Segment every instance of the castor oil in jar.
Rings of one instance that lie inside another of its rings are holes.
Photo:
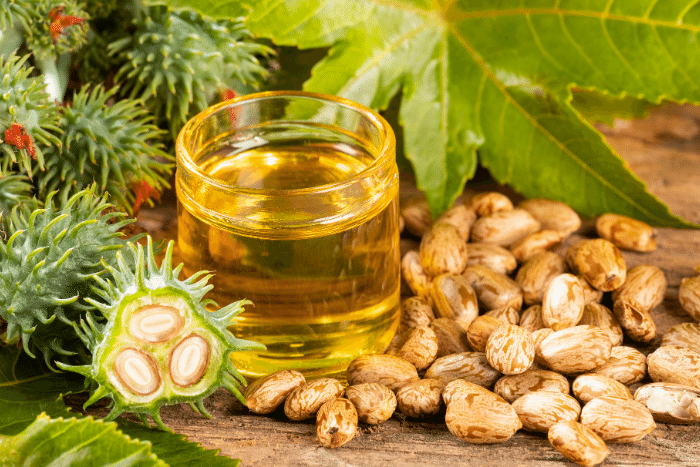
[[[245,298],[253,302],[229,327],[236,337],[264,343],[266,351],[232,353],[234,363],[246,376],[257,377],[282,369],[297,369],[307,376],[340,375],[351,360],[362,354],[384,350],[396,330],[399,306],[398,185],[393,132],[382,118],[370,110],[349,101],[314,93],[258,93],[214,106],[188,122],[178,138],[178,244],[187,275],[203,269],[213,271],[211,298],[220,305]]]

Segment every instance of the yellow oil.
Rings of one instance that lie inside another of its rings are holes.
[[[182,198],[178,207],[178,241],[187,275],[203,269],[215,272],[211,282],[215,288],[207,295],[221,306],[244,298],[252,301],[230,328],[236,337],[262,342],[268,350],[260,352],[236,352],[231,357],[236,367],[248,377],[258,377],[282,369],[297,369],[309,377],[328,375],[341,376],[349,361],[364,353],[380,351],[387,346],[397,327],[399,300],[398,206],[395,198],[379,214],[359,225],[351,225],[352,220],[333,226],[326,231],[277,233],[274,238],[228,228],[194,216]],[[369,154],[345,144],[308,143],[297,145],[264,146],[231,153],[223,150],[202,158],[201,170],[226,184],[255,189],[286,190],[313,188],[341,181],[364,170],[374,160]],[[206,198],[207,208],[213,212],[232,210],[225,197]],[[294,207],[282,211],[264,210],[255,214],[273,223],[276,216],[295,216]],[[343,199],[323,199],[319,202],[333,202],[342,207]],[[329,189],[327,197],[336,196]]]

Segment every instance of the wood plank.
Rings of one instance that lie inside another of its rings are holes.
[[[573,465],[550,446],[545,436],[519,432],[507,442],[499,445],[469,445],[452,436],[444,425],[444,415],[425,420],[410,419],[398,413],[379,427],[362,426],[357,437],[345,446],[332,450],[320,447],[316,442],[314,421],[290,422],[279,411],[269,416],[252,415],[227,391],[219,390],[204,402],[212,417],[211,421],[191,412],[187,406],[163,407],[162,412],[166,425],[207,447],[221,450],[221,454],[242,459],[242,465],[349,466],[425,465],[450,467],[457,464],[476,466],[498,465],[531,467]],[[692,106],[669,105],[653,111],[645,120],[631,122],[617,121],[612,127],[598,126],[610,143],[649,186],[650,191],[667,203],[673,212],[692,222],[700,223],[700,109]],[[659,337],[652,345],[639,346],[626,339],[625,344],[632,344],[647,354],[659,344],[661,335],[673,325],[690,320],[678,303],[678,287],[682,278],[696,275],[693,268],[700,265],[700,231],[658,229],[659,249],[650,253],[623,252],[628,266],[645,263],[658,265],[665,273],[669,283],[664,302],[652,312],[659,331]],[[656,429],[638,443],[609,445],[611,453],[602,466],[700,466],[700,426],[676,426],[658,424]],[[176,231],[174,199],[170,196],[162,206],[142,211],[138,224],[159,238],[174,238]],[[588,221],[576,235],[566,241],[564,248],[580,238],[594,236],[592,221]],[[79,411],[85,395],[68,397],[69,404]],[[102,417],[108,412],[103,403],[88,412]]]

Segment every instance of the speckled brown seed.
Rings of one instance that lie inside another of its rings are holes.
[[[580,405],[573,397],[559,392],[543,391],[536,391],[525,394],[511,404],[521,420],[524,429],[531,431],[545,433],[549,430],[551,426],[560,421],[576,421],[581,411]]]
[[[292,391],[306,383],[304,375],[295,370],[281,370],[257,380],[249,385],[244,392],[248,409],[257,414],[267,414],[272,412],[284,402],[286,398]]]
[[[542,319],[542,306],[538,304],[531,306],[524,310],[520,316],[519,325],[520,326],[525,329],[532,333],[533,332],[544,327],[545,327],[544,323]]]
[[[486,267],[501,274],[509,275],[517,268],[517,261],[510,251],[498,245],[478,242],[480,243],[467,243],[468,257],[467,266],[478,264]]]
[[[575,397],[582,402],[586,403],[595,398],[601,396],[610,396],[628,399],[632,399],[632,395],[627,387],[620,382],[599,374],[586,373],[577,377],[572,384],[572,391]]]
[[[467,267],[462,274],[466,281],[475,291],[477,295],[478,301],[484,310],[491,310],[499,308],[511,307],[519,311],[522,306],[522,291],[519,285],[509,277],[495,272],[482,265],[472,265]]]
[[[642,264],[628,270],[626,280],[618,289],[614,291],[612,296],[614,303],[613,310],[617,319],[630,338],[643,342],[651,342],[656,336],[656,325],[648,312],[662,302],[665,293],[667,282],[661,269],[652,265]]]
[[[395,394],[390,389],[383,385],[376,383],[364,383],[348,387],[345,393],[347,399],[351,401],[356,408],[359,419],[368,424],[374,425],[382,423],[390,418],[393,414],[396,408],[397,402]]]
[[[482,315],[479,316],[472,322],[467,331],[467,338],[470,345],[473,350],[481,352],[485,352],[487,340],[491,333],[498,327],[504,324],[503,322],[498,319],[491,316]]]
[[[700,323],[681,323],[668,330],[662,337],[661,346],[671,345],[683,347],[695,352],[700,353]]]
[[[562,421],[552,426],[548,433],[548,440],[557,450],[573,462],[585,467],[592,467],[603,462],[609,453],[609,450],[603,440],[590,429],[575,421]]]
[[[425,233],[421,240],[419,253],[423,270],[429,277],[433,277],[446,273],[460,274],[466,266],[467,258],[467,251],[465,242],[460,236],[457,228],[450,224],[438,222],[432,225],[430,229]]]
[[[402,218],[404,219],[406,229],[412,234],[418,237],[422,237],[432,224],[433,220],[428,203],[424,196],[420,195],[412,198],[402,204],[400,209]]]
[[[647,223],[623,215],[608,213],[599,217],[596,222],[596,229],[599,236],[610,241],[620,248],[641,252],[648,252],[657,249],[656,234],[653,228]]]
[[[353,385],[372,382],[383,384],[393,391],[396,391],[408,383],[419,379],[417,371],[414,365],[395,356],[382,354],[374,354],[370,355],[364,355],[357,358],[350,363],[346,371],[346,378],[349,385]]]
[[[521,267],[515,277],[515,282],[521,287],[525,304],[529,305],[541,303],[546,289],[553,278],[568,271],[568,268],[563,258],[556,254],[551,252],[544,252],[534,256],[526,261]]]
[[[436,359],[425,374],[425,378],[437,379],[446,384],[456,379],[463,379],[486,388],[491,387],[502,374],[490,366],[484,352],[464,352],[462,353],[449,355]]]
[[[418,296],[427,296],[431,283],[431,279],[425,272],[421,264],[419,251],[412,250],[404,254],[401,263],[401,272],[402,278],[406,283],[414,294]]]
[[[418,371],[426,368],[433,362],[437,355],[438,351],[438,339],[432,328],[428,326],[423,325],[408,331],[406,339],[399,349],[396,356],[414,365]]]
[[[555,230],[541,230],[541,231],[533,233],[524,237],[510,246],[510,249],[513,255],[519,263],[522,263],[538,254],[558,247],[569,234]]]
[[[358,419],[358,415],[354,406],[348,399],[340,398],[335,398],[324,403],[318,411],[316,424],[317,430],[317,437],[321,445],[328,448],[336,448],[341,446],[353,439],[357,431]]]
[[[540,230],[540,223],[526,211],[522,209],[512,209],[514,210],[496,212],[487,216],[477,219],[472,227],[471,236],[472,242],[480,242],[496,244],[502,246],[507,246],[512,244],[524,237]]]
[[[570,207],[562,202],[539,198],[535,198],[525,200],[519,203],[518,207],[526,210],[541,223],[541,229],[546,230],[557,230],[569,234],[579,229],[581,222],[580,218],[576,212]]]
[[[441,406],[441,395],[444,385],[441,381],[433,379],[422,379],[408,384],[399,390],[396,394],[397,402],[399,410],[405,415],[416,418],[423,418],[430,417],[437,414],[440,410]]]
[[[511,375],[523,373],[529,368],[534,360],[535,352],[534,344],[528,331],[516,325],[502,325],[495,329],[489,337],[486,346],[486,355],[490,365],[495,369],[506,375]]]
[[[484,316],[490,316],[496,318],[504,324],[510,324],[517,325],[520,319],[519,311],[514,308],[510,307],[504,307],[491,310],[485,313]]]
[[[466,330],[469,325],[478,314],[478,305],[477,296],[474,290],[461,275],[455,274],[445,274],[435,277],[429,290],[429,295],[431,299],[438,317],[442,317],[451,319],[455,321]]]
[[[646,357],[638,350],[634,348],[626,346],[616,346],[612,348],[610,357],[606,362],[592,370],[592,372],[606,376],[619,382],[625,385],[630,385],[643,380],[647,373]]]
[[[482,217],[487,216],[496,212],[510,211],[514,208],[512,201],[507,196],[497,192],[486,192],[482,193],[479,193],[473,196],[470,201],[470,207],[478,216]]]
[[[423,297],[415,296],[404,300],[401,305],[401,315],[399,329],[402,332],[410,328],[415,328],[422,325],[429,325],[435,318],[434,312],[427,298]]]
[[[662,346],[647,356],[647,370],[651,379],[656,382],[666,382],[686,385],[700,389],[700,354],[682,347],[670,346]]]
[[[602,291],[610,291],[614,290],[624,283],[626,276],[626,267],[624,259],[619,249],[609,241],[602,239],[584,239],[569,247],[566,254],[566,259],[570,269],[575,274],[580,274],[594,287]]]
[[[569,273],[565,273],[555,277],[550,281],[543,296],[542,309],[542,319],[545,325],[555,330],[555,331],[574,326],[580,321],[585,304],[584,300],[583,289],[577,277]]]
[[[638,441],[654,429],[656,425],[650,412],[644,405],[634,400],[606,396],[602,396],[593,399],[583,407],[580,417],[580,422],[591,429],[605,441],[613,443],[626,443]]]
[[[457,400],[471,399],[478,395],[492,397],[497,401],[506,402],[502,397],[483,387],[467,381],[463,379],[457,379],[448,383],[444,388],[442,392],[442,397],[446,406]]]
[[[523,425],[510,404],[494,400],[492,396],[476,395],[472,398],[453,401],[447,406],[445,421],[449,431],[457,437],[469,443],[482,444],[488,444],[504,442],[511,438]]]
[[[553,332],[542,341],[537,348],[537,353],[550,369],[566,374],[574,374],[589,371],[605,363],[611,355],[612,346],[605,330],[596,327],[585,325],[580,325]]]
[[[456,227],[461,238],[466,242],[470,237],[471,228],[477,216],[474,210],[461,203],[457,203],[449,209],[438,218],[437,222],[441,222],[448,223]]]
[[[683,278],[679,287],[679,300],[682,307],[696,322],[700,322],[700,276],[690,278]]]
[[[438,340],[438,345],[437,358],[452,354],[464,352],[471,350],[465,329],[454,321],[448,318],[438,318],[432,322],[430,326],[433,330]]]
[[[564,376],[556,372],[545,370],[529,370],[521,374],[504,376],[495,383],[494,392],[502,397],[508,402],[512,403],[513,401],[527,393],[538,391],[545,391],[558,392],[569,395],[569,382]]]
[[[601,328],[607,331],[613,346],[621,345],[624,336],[622,328],[611,310],[602,304],[593,302],[586,304],[579,324],[583,325],[585,324]]]
[[[321,378],[307,383],[293,390],[285,400],[284,409],[285,415],[291,420],[297,421],[307,419],[313,417],[322,405],[326,402],[341,396],[343,392],[343,386],[338,380],[331,378]]]

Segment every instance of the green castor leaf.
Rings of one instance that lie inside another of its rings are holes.
[[[59,56],[79,49],[86,43],[88,30],[87,20],[90,16],[82,9],[82,5],[74,0],[63,0],[59,2],[52,0],[37,0],[34,7],[31,26],[26,29],[26,44],[38,61],[57,58]]]
[[[124,62],[114,81],[125,82],[123,92],[131,97],[142,97],[161,121],[166,120],[174,137],[189,117],[204,109],[236,80],[246,84],[255,85],[267,73],[255,56],[271,53],[267,47],[249,40],[249,35],[240,22],[225,20],[206,20],[193,11],[172,12],[167,7],[158,6],[145,9],[136,20],[136,29],[133,35],[109,44],[109,52]]]
[[[52,191],[59,191],[58,199],[64,204],[71,195],[97,182],[98,194],[109,193],[111,199],[118,208],[130,211],[134,203],[133,184],[144,181],[158,191],[169,186],[167,180],[173,166],[170,162],[172,157],[163,151],[159,141],[165,132],[157,128],[152,122],[152,118],[139,100],[122,99],[109,106],[109,101],[117,91],[116,87],[107,92],[101,85],[89,90],[85,87],[75,95],[71,106],[62,107],[60,113],[60,146],[49,147],[44,154],[46,170],[36,175],[40,196],[44,197]]]
[[[57,208],[49,195],[43,209],[16,208],[5,222],[8,238],[6,242],[0,244],[0,315],[7,323],[7,329],[0,337],[5,343],[16,344],[20,339],[26,353],[34,357],[37,350],[42,353],[47,364],[52,368],[52,359],[56,354],[61,359],[81,352],[75,345],[80,343],[73,325],[88,307],[82,298],[90,294],[91,275],[105,271],[102,262],[115,262],[115,251],[123,246],[118,230],[132,220],[119,220],[124,214],[117,212],[107,212],[112,205],[95,195],[95,186],[72,196],[62,208]]]
[[[32,160],[36,160],[36,165],[42,170],[44,165],[42,148],[53,145],[60,145],[60,141],[49,131],[57,131],[58,115],[55,107],[48,102],[48,95],[45,90],[45,85],[40,78],[30,77],[31,69],[24,66],[29,56],[20,57],[12,56],[0,65],[0,159],[2,159],[2,169],[7,170],[11,164],[18,162],[32,176]]]
[[[94,277],[98,284],[95,291],[104,301],[89,300],[108,322],[100,325],[90,314],[81,322],[80,331],[94,358],[90,364],[79,367],[57,363],[62,369],[79,373],[94,381],[96,387],[85,407],[106,396],[113,400],[113,408],[106,420],[111,420],[124,412],[134,412],[146,423],[149,414],[160,428],[166,429],[160,417],[160,407],[165,404],[188,403],[196,411],[208,415],[202,403],[203,399],[220,387],[226,388],[242,401],[241,388],[246,382],[228,357],[231,352],[264,348],[261,344],[235,338],[226,327],[249,301],[241,300],[213,312],[207,311],[206,306],[216,306],[211,300],[205,300],[204,296],[211,288],[206,270],[184,280],[177,279],[183,265],[172,268],[173,241],[169,243],[160,268],[155,263],[152,240],[149,236],[146,254],[142,246],[130,244],[125,250],[135,262],[135,269],[126,263],[121,251],[117,253],[117,267],[107,266],[108,277]]]

